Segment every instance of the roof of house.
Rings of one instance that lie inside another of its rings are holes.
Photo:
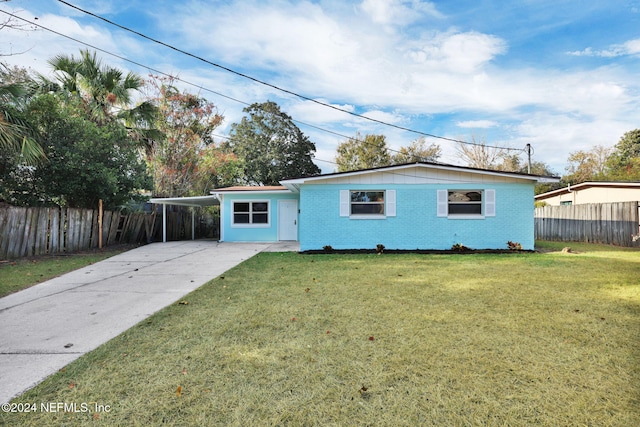
[[[288,191],[286,187],[282,186],[232,186],[228,187],[218,188],[211,191],[212,194],[217,193],[243,192],[263,192],[284,191]]]
[[[281,186],[235,186],[213,189],[210,196],[203,196],[168,198],[152,198],[150,202],[155,203],[188,206],[207,206],[220,203],[217,197],[221,194],[260,194],[290,192],[299,192],[299,185],[311,181],[317,181],[342,176],[351,176],[381,172],[392,172],[415,167],[435,169],[437,170],[456,171],[482,175],[502,176],[537,182],[559,182],[559,177],[526,174],[514,172],[499,171],[427,162],[417,162],[352,171],[331,173],[292,179],[281,180]]]
[[[583,183],[572,185],[555,190],[540,194],[535,196],[535,200],[541,200],[561,195],[570,193],[570,192],[583,190],[589,188],[608,188],[631,189],[635,189],[640,190],[640,182],[583,182]]]
[[[282,180],[282,184],[293,191],[297,191],[299,185],[312,181],[323,180],[341,176],[352,176],[382,172],[392,172],[415,167],[449,171],[465,172],[474,174],[500,176],[538,182],[559,182],[559,177],[528,174],[514,172],[498,171],[437,163],[423,162],[409,163],[343,172],[339,172],[298,178]]]

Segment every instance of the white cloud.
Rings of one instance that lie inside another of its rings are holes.
[[[569,55],[576,56],[587,56],[598,57],[613,58],[623,56],[631,56],[640,55],[640,39],[633,39],[621,44],[617,44],[611,45],[608,49],[600,50],[595,50],[591,47],[588,47],[581,51],[574,51],[568,52]]]
[[[471,120],[469,121],[461,121],[456,123],[456,127],[465,128],[486,129],[495,127],[499,124],[497,122],[490,120]]]
[[[403,116],[395,113],[391,113],[379,110],[371,110],[361,114],[364,116],[371,119],[387,123],[398,124],[404,121]],[[366,120],[365,118],[360,120]]]
[[[315,102],[310,101],[294,102],[288,109],[287,113],[294,117],[306,117],[308,122],[315,124],[331,123],[332,122],[348,120],[350,119],[349,114],[341,111],[323,106]],[[325,99],[317,99],[319,102],[330,105],[339,109],[351,112],[355,112],[355,106],[348,104],[333,104]]]
[[[405,25],[415,21],[424,15],[440,18],[443,16],[437,10],[434,4],[430,2],[423,2],[419,0],[408,1],[398,0],[364,0],[359,7],[368,15],[373,22],[384,25]]]
[[[534,149],[534,160],[541,160],[553,167],[557,173],[561,174],[565,173],[564,167],[567,163],[569,153],[581,150],[590,150],[594,145],[611,146],[616,144],[623,133],[633,128],[633,124],[626,120],[611,118],[588,120],[566,114],[552,114],[545,112],[538,112],[531,115],[515,126],[513,130],[516,136],[512,142],[516,147],[530,143]]]
[[[427,35],[417,42],[410,43],[410,48],[406,51],[405,55],[424,70],[439,70],[461,74],[466,74],[475,72],[497,56],[505,53],[507,49],[506,42],[495,36],[474,32],[448,33],[432,35]]]
[[[30,21],[39,16],[35,22],[43,27],[28,31],[24,31],[6,28],[1,31],[8,41],[5,45],[0,47],[0,52],[12,54],[3,58],[13,65],[21,66],[45,75],[51,75],[52,71],[48,61],[57,55],[73,55],[77,57],[81,49],[95,50],[91,46],[95,46],[108,52],[135,59],[135,53],[141,54],[140,42],[131,37],[122,36],[116,41],[107,29],[92,25],[82,25],[74,18],[47,13],[40,14],[27,10],[21,10],[14,13]],[[99,51],[96,54],[106,63],[122,69],[132,69],[132,64]],[[122,53],[126,50],[127,54]]]

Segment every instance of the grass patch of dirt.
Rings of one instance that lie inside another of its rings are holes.
[[[153,425],[321,425],[413,426],[418,425],[580,425],[621,426],[640,425],[640,352],[638,346],[640,326],[640,251],[607,250],[591,244],[570,255],[551,249],[544,253],[456,255],[301,255],[293,253],[260,253],[75,362],[12,402],[91,402],[111,407],[109,411],[0,414],[0,424],[31,426],[76,425],[140,426]]]

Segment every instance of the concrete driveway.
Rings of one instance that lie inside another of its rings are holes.
[[[285,243],[220,243],[215,241],[197,240],[149,244],[123,253],[87,267],[69,273],[0,299],[0,403],[4,403],[21,394],[82,355],[90,351],[243,261],[262,251],[298,251],[297,242]]]

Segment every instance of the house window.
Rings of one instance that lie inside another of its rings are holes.
[[[233,225],[248,226],[254,225],[259,226],[269,226],[269,201],[237,201],[233,203]]]
[[[350,215],[385,215],[385,191],[350,191]]]
[[[339,190],[340,196],[340,216],[358,220],[365,219],[383,219],[396,216],[396,190],[392,189],[384,190],[345,190]]]
[[[482,191],[455,190],[455,191],[448,191],[448,215],[482,215]]]
[[[562,206],[568,206],[572,205],[572,201],[561,201],[560,204]]]

